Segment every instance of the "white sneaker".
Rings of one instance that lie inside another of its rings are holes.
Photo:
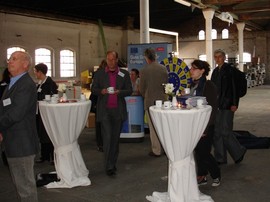
[[[220,184],[221,179],[219,178],[215,178],[217,179],[213,179],[212,186],[215,187],[219,186]]]

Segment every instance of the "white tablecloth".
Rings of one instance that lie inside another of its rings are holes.
[[[40,113],[45,127],[48,134],[54,146],[55,158],[55,166],[58,177],[60,178],[60,182],[53,182],[45,186],[48,188],[70,188],[78,186],[87,186],[92,183],[88,177],[89,172],[86,167],[84,162],[82,156],[77,140],[79,136],[84,128],[87,120],[91,105],[91,101],[85,101],[73,103],[68,103],[50,104],[50,103],[41,101],[39,104]]]
[[[168,179],[168,193],[153,192],[152,196],[147,196],[148,201],[157,202],[165,201],[178,202],[213,201],[210,196],[205,195],[201,193],[198,188],[193,151],[203,132],[209,120],[211,111],[211,106],[205,106],[199,109],[195,108],[189,110],[185,109],[169,110],[161,109],[153,106],[149,108],[152,119],[161,143],[166,153],[169,160]]]

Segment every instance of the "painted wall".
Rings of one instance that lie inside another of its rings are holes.
[[[13,46],[20,46],[24,48],[33,56],[35,48],[45,47],[54,51],[55,80],[60,80],[59,73],[59,51],[64,48],[69,48],[75,51],[77,57],[76,66],[77,66],[75,79],[79,79],[81,71],[94,68],[93,66],[98,65],[105,56],[99,28],[97,24],[83,23],[74,23],[30,17],[10,14],[0,13],[0,67],[6,67],[6,49]],[[119,53],[119,57],[125,61],[127,60],[127,48],[128,44],[138,44],[140,41],[140,34],[139,30],[124,30],[120,27],[115,27],[103,26],[105,36],[108,50],[115,50]],[[260,58],[261,62],[266,63],[266,82],[270,84],[270,32],[250,32],[244,31],[244,51],[253,54],[255,46],[255,56]],[[205,54],[205,42],[197,40],[197,37],[182,38],[179,35],[179,57],[188,64],[202,54]],[[213,41],[213,50],[220,48],[227,52],[229,57],[236,57],[238,50],[238,39],[237,34],[231,34],[229,39],[221,40],[221,33],[218,33],[218,39]],[[150,41],[153,43],[167,42],[173,44],[173,51],[175,48],[175,37],[160,34],[150,33]]]

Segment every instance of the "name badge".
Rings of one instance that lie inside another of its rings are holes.
[[[123,73],[119,71],[118,74],[119,76],[124,77],[124,73]]]
[[[12,99],[8,98],[4,100],[3,101],[3,106],[7,106],[11,104],[11,100]]]

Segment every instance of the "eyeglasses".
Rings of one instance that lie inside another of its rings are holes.
[[[20,58],[12,57],[6,60],[7,63],[12,62],[13,62],[19,59]]]
[[[195,70],[199,69],[199,68],[195,66],[191,66],[190,70]]]

